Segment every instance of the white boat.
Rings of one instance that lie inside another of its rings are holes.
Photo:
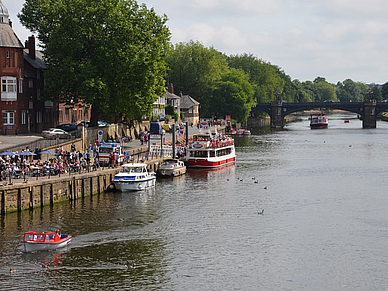
[[[186,167],[183,162],[178,159],[166,159],[159,167],[158,172],[158,176],[161,177],[174,177],[182,175],[186,173]]]
[[[235,163],[236,159],[234,141],[231,137],[218,134],[217,132],[213,134],[209,132],[208,134],[198,134],[193,136],[193,141],[189,145],[186,151],[186,160],[188,167],[201,168],[216,168],[226,166],[226,165]]]
[[[135,163],[131,164],[125,164],[121,166],[119,173],[114,176],[113,182],[117,190],[122,191],[138,191],[150,188],[155,187],[156,177],[155,173],[151,171],[151,172],[147,170],[147,165],[143,163]]]
[[[323,114],[312,114],[310,117],[310,128],[313,129],[324,129],[328,128],[328,118]]]
[[[25,252],[29,252],[42,251],[51,250],[61,248],[67,246],[71,241],[72,236],[68,235],[62,235],[55,232],[45,233],[40,233],[29,231],[24,234],[23,243]]]

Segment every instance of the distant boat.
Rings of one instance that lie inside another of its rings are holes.
[[[310,117],[310,128],[313,129],[324,129],[328,127],[328,118],[323,114],[312,114]]]

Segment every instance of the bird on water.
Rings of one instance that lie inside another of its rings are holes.
[[[258,212],[259,215],[263,215],[264,213],[264,209],[261,209],[263,210]]]

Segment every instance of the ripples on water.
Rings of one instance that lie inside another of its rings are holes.
[[[387,233],[386,152],[388,141],[388,125],[380,122],[377,129],[362,130],[360,121],[352,118],[349,124],[344,124],[342,115],[331,116],[328,130],[309,130],[307,119],[288,125],[284,130],[276,132],[264,131],[254,132],[253,136],[236,139],[238,163],[218,171],[190,170],[186,176],[171,180],[158,181],[156,189],[132,194],[110,193],[52,207],[8,215],[1,220],[0,247],[0,288],[6,290],[36,289],[67,290],[139,290],[354,290],[385,290],[388,285],[386,274],[388,237]],[[29,254],[21,253],[22,234],[29,230],[54,230],[58,228],[74,237],[69,248],[58,251]],[[17,269],[15,274],[9,274],[9,268]],[[257,215],[261,209],[265,209],[265,215]]]

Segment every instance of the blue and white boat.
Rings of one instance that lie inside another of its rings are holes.
[[[123,191],[121,192],[130,191],[137,191],[144,190],[150,188],[155,187],[156,180],[156,176],[154,172],[147,170],[147,165],[143,163],[134,163],[132,164],[125,164],[121,166],[119,173],[114,176],[113,182],[115,186],[116,190]]]

